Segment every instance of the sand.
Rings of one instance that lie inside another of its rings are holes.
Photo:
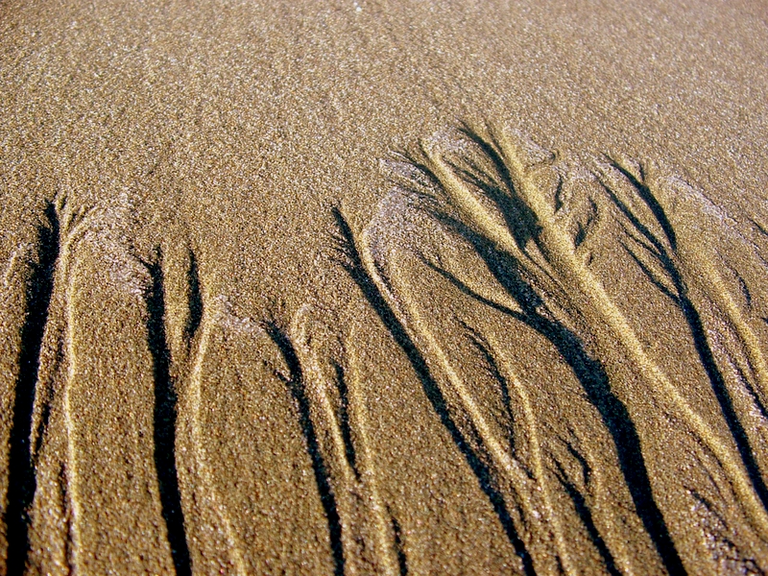
[[[768,572],[768,166],[765,137],[768,132],[768,12],[762,2],[403,2],[385,1],[27,2],[4,0],[0,6],[0,570],[9,574],[492,574],[755,574]]]

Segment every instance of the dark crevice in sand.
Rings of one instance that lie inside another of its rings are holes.
[[[30,445],[33,409],[37,390],[41,348],[47,322],[54,281],[55,269],[60,247],[60,229],[58,216],[54,204],[49,202],[44,209],[46,223],[38,227],[38,262],[34,264],[28,283],[26,297],[27,307],[25,320],[21,333],[21,350],[19,360],[19,373],[16,385],[12,427],[10,437],[9,470],[9,481],[5,519],[8,544],[7,571],[9,575],[20,574],[24,572],[29,550],[29,520],[28,511],[36,490],[36,483],[32,449]]]
[[[333,366],[335,373],[335,381],[339,394],[340,399],[339,414],[339,425],[341,434],[345,448],[346,457],[349,464],[358,480],[360,479],[360,473],[357,467],[356,452],[354,447],[349,419],[349,394],[343,367],[334,361]]]
[[[669,571],[678,574],[685,573],[683,565],[654,496],[638,433],[625,405],[613,392],[607,375],[600,362],[590,357],[578,335],[560,321],[554,319],[532,279],[538,278],[560,284],[528,251],[528,242],[533,243],[552,269],[557,270],[557,262],[553,262],[551,252],[542,233],[542,224],[524,197],[504,159],[499,153],[499,143],[493,139],[489,140],[464,125],[459,132],[477,146],[501,182],[469,157],[463,158],[469,168],[464,168],[445,159],[446,164],[470,186],[476,187],[497,206],[520,253],[520,257],[498,248],[494,241],[438,207],[434,201],[427,203],[423,210],[470,244],[499,284],[521,308],[517,311],[498,305],[479,295],[449,272],[433,264],[427,263],[461,291],[483,303],[488,304],[532,328],[550,341],[573,371],[592,405],[596,407],[616,446],[619,464],[637,512],[657,551]],[[429,181],[440,189],[445,187],[439,176],[422,162],[413,166]],[[422,196],[417,184],[399,183],[400,187],[409,194]],[[672,240],[676,240],[664,215],[661,226]],[[646,199],[652,212],[657,213],[661,207]]]
[[[508,230],[513,236],[518,247],[523,251],[529,239],[538,243],[538,239],[540,226],[537,220],[537,216],[516,191],[516,187],[509,169],[497,150],[499,147],[496,141],[488,141],[465,124],[458,131],[468,138],[479,147],[491,162],[502,181],[504,189],[489,183],[494,181],[476,164],[467,158],[472,171],[466,170],[450,162],[447,163],[464,178],[482,190],[492,201],[498,205],[503,216]],[[437,176],[432,177],[439,183]]]
[[[525,574],[535,574],[531,557],[517,532],[511,515],[501,494],[494,485],[493,475],[487,464],[475,453],[450,413],[447,401],[430,371],[426,360],[366,270],[357,248],[352,230],[341,212],[338,208],[333,208],[332,212],[337,224],[339,234],[336,238],[341,256],[339,262],[358,286],[365,297],[395,341],[405,354],[418,378],[426,395],[439,418],[475,475],[482,489],[488,498],[510,542],[521,560]]]
[[[677,302],[678,298],[653,272],[623,240],[619,242],[625,250],[647,278],[662,294]]]
[[[612,158],[607,157],[608,163],[625,177],[634,188],[638,195],[650,210],[663,232],[669,245],[673,251],[677,251],[677,243],[676,234],[672,225],[659,201],[644,182],[644,175],[642,167],[639,167],[639,176],[636,177],[631,171]],[[649,241],[652,241],[650,237],[646,236]]]
[[[509,444],[514,449],[515,441],[513,425],[515,420],[515,416],[512,406],[512,397],[507,378],[503,375],[498,363],[487,341],[480,333],[465,322],[460,319],[457,320],[467,332],[472,343],[475,347],[482,355],[493,379],[499,386],[502,403],[505,412],[505,416],[509,419]]]
[[[155,260],[145,264],[151,279],[151,284],[145,296],[146,305],[148,313],[147,322],[148,344],[153,360],[154,386],[154,458],[158,479],[162,513],[167,529],[169,543],[176,573],[182,575],[191,574],[191,564],[179,487],[175,453],[177,410],[177,396],[170,370],[170,354],[166,340],[165,323],[165,294],[161,252],[158,247]]]
[[[396,518],[390,513],[392,527],[394,534],[396,553],[397,553],[398,567],[400,576],[407,576],[408,570],[407,557],[404,548],[404,544],[402,536],[402,530],[400,525]]]
[[[768,508],[768,489],[763,478],[751,447],[749,439],[745,429],[737,414],[723,376],[715,361],[713,352],[709,345],[699,313],[683,292],[681,296],[680,306],[690,327],[697,353],[706,372],[724,417],[733,437],[740,455],[755,489],[764,507]]]
[[[752,223],[756,228],[759,233],[763,236],[768,237],[768,229],[760,223],[755,220],[756,219],[748,218],[748,221]]]
[[[638,255],[628,248],[628,252],[658,289],[673,301],[683,314],[689,329],[700,362],[706,374],[743,463],[755,490],[764,507],[768,508],[768,490],[751,447],[748,436],[738,416],[724,378],[717,364],[707,338],[701,317],[689,295],[681,266],[677,263],[676,242],[675,233],[662,207],[648,187],[617,162],[609,158],[611,165],[627,178],[651,212],[666,236],[666,243],[659,239],[617,195],[608,185],[602,184],[612,201],[642,237],[643,241],[636,239],[637,243],[648,252],[661,266],[672,285],[672,291],[666,288],[641,261]]]
[[[201,324],[203,315],[203,303],[196,255],[190,249],[189,254],[189,268],[187,274],[188,296],[188,304],[189,314],[187,324],[184,331],[185,338],[189,341],[194,337]]]
[[[747,308],[751,307],[753,302],[752,295],[748,285],[746,281],[739,272],[730,267],[726,267],[730,272],[734,274],[738,283],[740,295],[744,298]]]
[[[342,536],[342,526],[328,470],[320,450],[317,434],[311,416],[310,403],[306,393],[301,364],[293,343],[283,329],[272,319],[264,324],[264,328],[279,350],[288,368],[289,375],[276,374],[285,383],[297,405],[302,432],[311,460],[317,486],[328,524],[330,543],[335,564],[334,573],[338,576],[343,576],[345,563]]]
[[[33,436],[35,443],[33,450],[33,454],[38,454],[42,448],[45,437],[44,431],[48,428],[51,419],[54,397],[54,391],[52,386],[40,386],[36,391],[36,396],[35,400],[40,409],[40,415],[38,424]],[[59,334],[55,341],[55,345],[52,366],[56,367],[60,367],[64,365],[65,351],[65,344],[63,332]]]
[[[604,566],[608,573],[612,575],[619,576],[621,573],[617,567],[614,558],[594,522],[590,508],[583,495],[578,489],[575,484],[569,481],[565,472],[560,464],[556,462],[557,474],[558,479],[573,503],[574,508],[582,523],[586,529],[590,539],[600,555]]]
[[[760,392],[754,387],[752,383],[741,368],[734,366],[733,368],[738,375],[739,382],[744,386],[744,390],[753,403],[763,421],[768,421],[768,408],[763,402]]]
[[[59,492],[59,500],[65,515],[66,530],[68,537],[63,540],[64,548],[64,558],[66,558],[68,571],[69,574],[74,574],[77,570],[75,563],[73,542],[75,541],[74,534],[74,528],[72,514],[72,505],[67,488],[68,484],[66,463],[61,463],[57,477]]]
[[[566,327],[541,315],[533,304],[528,286],[523,290],[517,283],[523,281],[511,266],[503,264],[503,260],[511,257],[498,253],[491,257],[491,246],[483,239],[467,230],[463,232],[474,244],[479,254],[483,256],[489,269],[523,309],[523,313],[498,305],[494,307],[531,327],[550,341],[573,371],[590,401],[597,409],[615,444],[620,466],[638,514],[668,569],[673,573],[682,574],[684,569],[661,513],[654,499],[648,473],[641,450],[639,437],[626,407],[611,390],[607,375],[600,363],[589,357],[580,340]],[[442,275],[463,292],[481,302],[488,302],[447,271],[433,267]]]

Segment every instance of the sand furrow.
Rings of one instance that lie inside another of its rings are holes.
[[[197,348],[194,352],[188,381],[185,392],[186,408],[189,412],[191,432],[194,453],[193,457],[197,465],[201,484],[198,489],[211,501],[207,506],[220,523],[229,548],[224,552],[230,557],[235,573],[245,576],[248,572],[243,553],[244,545],[234,527],[228,511],[218,491],[215,475],[208,462],[209,458],[206,447],[205,420],[204,416],[206,409],[202,400],[203,389],[205,382],[205,363],[213,332],[217,327],[217,321],[220,311],[204,305],[201,312],[199,334]],[[206,298],[201,298],[201,303],[205,304]]]
[[[715,360],[699,314],[694,303],[690,300],[685,282],[685,267],[679,260],[675,233],[661,205],[647,186],[618,163],[612,162],[611,166],[627,178],[649,209],[665,236],[666,243],[654,235],[626,205],[620,201],[614,192],[606,187],[612,199],[631,223],[652,245],[657,257],[672,285],[677,304],[684,316],[702,367],[707,375],[739,455],[735,457],[727,443],[715,433],[679,392],[666,374],[650,357],[618,306],[609,297],[602,283],[576,258],[571,263],[585,289],[595,301],[597,307],[634,357],[640,369],[659,384],[659,389],[680,412],[696,434],[716,455],[730,476],[742,500],[750,510],[754,521],[760,526],[764,536],[768,536],[768,514],[765,509],[765,502],[768,495],[741,422],[735,411],[723,377]]]
[[[503,355],[497,342],[492,340],[488,342],[488,353],[491,358],[499,357],[498,365],[506,382],[511,383],[521,400],[527,428],[530,434],[530,448],[533,458],[538,488],[542,493],[546,511],[545,520],[551,524],[555,537],[558,556],[562,565],[564,572],[570,574],[577,574],[579,570],[575,561],[575,556],[564,535],[562,521],[554,508],[551,491],[547,479],[538,424],[526,383],[522,382],[513,370],[512,365]]]
[[[165,522],[176,574],[181,575],[191,574],[190,558],[184,522],[176,460],[176,432],[178,411],[176,386],[171,374],[171,355],[166,336],[166,296],[164,280],[162,252],[158,249],[154,261],[145,264],[150,277],[150,285],[145,296],[147,312],[147,344],[152,356],[154,384],[154,412],[153,416],[154,454],[154,462],[157,473],[163,518]]]
[[[613,330],[619,341],[623,343],[636,365],[681,414],[701,440],[711,448],[730,475],[739,494],[750,510],[754,520],[766,530],[768,517],[755,493],[753,482],[759,480],[759,476],[749,473],[733,455],[726,443],[714,434],[696,411],[692,409],[663,371],[649,356],[620,309],[609,297],[602,283],[585,264],[582,258],[576,254],[574,240],[561,230],[555,218],[555,212],[548,198],[528,176],[528,166],[521,158],[521,154],[507,138],[497,141],[492,139],[487,146],[498,148],[514,192],[525,204],[529,212],[515,218],[527,221],[532,217],[538,226],[536,243],[543,251],[548,264],[556,267],[565,285],[584,295],[600,316]],[[451,196],[465,206],[464,213],[472,219],[473,227],[494,242],[499,242],[502,248],[522,260],[520,247],[511,234],[498,227],[479,204],[469,204],[465,199],[471,196],[468,192]],[[682,306],[686,311],[702,362],[714,382],[719,382],[709,349],[692,305]],[[636,185],[641,197],[656,218],[668,241],[675,245],[674,232],[659,204],[646,188]],[[452,173],[451,168],[443,163],[442,159],[432,153],[430,160],[441,168],[438,177]],[[463,184],[450,176],[445,190],[465,190]],[[737,425],[737,419],[724,408],[726,419],[732,428]],[[746,447],[739,450],[744,456],[750,453]],[[720,391],[721,405],[728,406]],[[735,441],[739,443],[739,434],[735,433]],[[716,392],[723,389],[718,385]]]
[[[155,528],[162,517],[154,470],[146,465],[152,461],[152,441],[144,438],[144,429],[150,429],[152,409],[150,379],[144,378],[152,360],[146,348],[143,292],[147,273],[132,253],[122,234],[124,212],[121,204],[98,206],[91,209],[75,209],[65,197],[58,197],[54,205],[60,228],[60,247],[54,273],[51,312],[54,323],[47,331],[41,393],[35,399],[33,422],[38,476],[31,524],[33,548],[29,563],[45,571],[67,571],[98,572],[117,558],[128,572],[137,570],[140,563],[153,570],[165,571],[171,563],[171,553],[163,531]],[[100,315],[101,326],[121,325],[122,331],[109,331],[106,335],[84,328],[83,320],[89,313]],[[121,495],[118,507],[104,506],[107,487]],[[118,352],[107,362],[97,351],[111,344]],[[119,515],[123,524],[116,526],[108,519]],[[133,363],[127,362],[126,353],[137,351]],[[92,287],[89,281],[96,276],[104,281]],[[127,538],[122,535],[123,528],[132,532]],[[130,387],[123,386],[123,378],[132,383]],[[124,424],[115,430],[115,421]]]
[[[12,273],[19,284],[25,285],[23,324],[20,331],[20,345],[14,404],[12,410],[13,417],[9,438],[7,503],[3,516],[7,538],[7,569],[9,574],[19,574],[23,572],[29,550],[28,526],[29,522],[29,510],[35,493],[34,448],[31,443],[33,428],[33,410],[37,393],[41,351],[48,318],[48,313],[54,286],[54,272],[59,253],[59,227],[57,214],[52,204],[47,204],[45,211],[45,222],[38,226],[35,255],[24,255],[14,254],[6,275],[6,290]],[[26,265],[32,268],[27,274],[13,268]],[[19,260],[32,260],[29,264]]]
[[[493,189],[492,203],[503,216],[506,210],[517,210],[521,212],[500,217],[489,215],[484,203],[471,204],[467,199],[475,196],[464,180],[454,175],[463,171],[442,157],[440,150],[433,145],[423,147],[428,160],[423,169],[434,170],[431,180],[439,186],[435,193],[446,195],[452,209],[458,204],[458,217],[429,208],[436,218],[473,247],[505,291],[512,297],[521,311],[509,310],[510,315],[522,321],[549,339],[572,368],[614,437],[623,472],[639,515],[668,567],[676,571],[683,568],[653,494],[648,473],[640,448],[640,441],[626,408],[611,389],[607,376],[600,365],[589,357],[579,336],[561,321],[552,319],[550,300],[552,281],[566,289],[573,305],[567,311],[577,325],[582,318],[602,325],[606,315],[594,307],[592,290],[600,291],[596,279],[573,252],[573,240],[558,229],[549,201],[526,176],[527,166],[523,160],[510,160],[499,142],[476,135],[471,140],[485,143],[479,147],[482,156],[495,149],[489,163],[502,181],[499,185],[488,184],[489,174],[481,171],[478,177],[466,177],[466,181],[486,183],[475,186],[482,195]],[[506,232],[497,226],[490,227],[488,222],[507,222],[510,229]],[[610,310],[609,320],[615,318],[616,310]]]
[[[374,520],[374,530],[376,541],[377,557],[382,568],[381,572],[388,576],[402,573],[406,560],[395,519],[389,513],[379,485],[379,475],[386,472],[377,467],[376,453],[372,450],[369,435],[370,424],[373,418],[367,407],[358,362],[354,347],[349,352],[350,394],[354,407],[353,416],[355,427],[360,438],[360,448],[363,485],[370,494],[370,507]],[[348,338],[353,341],[359,337],[353,328]]]
[[[324,376],[313,351],[310,347],[305,316],[308,309],[304,308],[299,311],[290,332],[295,335],[292,341],[296,343],[294,347],[301,370],[303,380],[306,384],[306,394],[310,407],[309,419],[314,416],[315,429],[319,431],[318,448],[322,454],[328,476],[327,481],[333,494],[339,518],[339,526],[344,559],[344,573],[359,574],[363,569],[360,545],[365,539],[361,534],[365,520],[356,513],[360,491],[359,481],[360,473],[355,461],[355,451],[348,426],[341,426],[345,419],[344,414],[348,409],[348,399],[342,396],[340,406],[342,414],[338,415],[328,395],[327,388],[330,384]],[[324,438],[330,438],[330,443],[324,442]],[[313,411],[312,405],[317,406]]]
[[[344,573],[372,573],[395,574],[397,570],[394,542],[391,537],[391,528],[386,508],[377,486],[377,475],[366,432],[368,415],[359,389],[361,384],[355,379],[356,369],[353,358],[340,360],[345,364],[332,360],[325,370],[319,355],[319,335],[312,333],[311,307],[305,306],[296,314],[291,332],[295,335],[296,349],[308,383],[311,401],[319,408],[316,412],[318,428],[323,429],[323,436],[332,438],[330,444],[321,442],[331,476],[330,480],[338,506],[345,556]],[[335,388],[335,401],[328,394]],[[350,377],[344,368],[348,361]]]
[[[461,377],[435,336],[427,327],[429,323],[418,311],[405,290],[397,290],[385,283],[382,276],[375,275],[386,295],[398,309],[403,326],[412,331],[412,339],[422,347],[427,358],[435,358],[452,391],[459,398],[459,406],[448,408],[457,413],[465,412],[473,432],[477,437],[483,452],[487,452],[492,463],[489,470],[493,484],[500,487],[507,484],[513,488],[513,498],[502,489],[498,491],[510,509],[516,504],[523,512],[524,524],[531,524],[527,529],[533,536],[527,544],[528,549],[546,550],[549,546],[547,530],[532,528],[538,524],[545,525],[552,520],[552,510],[548,509],[546,491],[542,489],[540,468],[532,480],[525,470],[509,451],[508,443],[493,430],[482,409],[471,392],[468,383]],[[546,565],[553,561],[561,562],[568,573],[570,568],[567,557],[557,557],[549,551],[539,556],[532,552],[535,566]],[[536,433],[534,428],[529,430],[534,443]],[[544,503],[540,502],[540,491],[544,496]],[[543,570],[555,569],[551,565]],[[395,293],[401,295],[396,300]]]
[[[516,530],[512,517],[502,495],[492,483],[492,473],[488,466],[474,450],[450,413],[449,404],[433,374],[426,359],[403,322],[403,315],[394,309],[386,295],[387,287],[377,263],[366,246],[365,233],[360,246],[346,219],[339,210],[334,210],[339,236],[339,249],[343,258],[341,262],[394,339],[406,355],[436,413],[475,475],[481,488],[485,493],[519,558],[522,570],[530,575],[535,571],[525,544]]]
[[[304,372],[295,347],[286,332],[276,322],[270,322],[265,325],[267,333],[279,350],[289,371],[287,375],[279,374],[294,400],[298,408],[300,424],[306,447],[310,457],[317,487],[328,525],[329,538],[334,561],[336,574],[343,574],[345,565],[343,523],[339,504],[333,490],[332,481],[328,466],[321,450],[317,431],[312,416],[312,411],[304,380]]]

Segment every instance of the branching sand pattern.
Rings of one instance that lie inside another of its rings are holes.
[[[328,521],[329,535],[334,553],[337,573],[356,574],[382,573],[397,574],[401,563],[396,531],[379,490],[375,456],[370,449],[367,429],[370,416],[360,391],[357,362],[353,352],[347,353],[341,348],[341,359],[323,355],[324,360],[319,356],[323,335],[314,331],[313,310],[306,305],[296,315],[289,331],[285,331],[273,320],[265,322],[265,328],[282,353],[290,374],[279,375],[289,389],[298,407],[306,444],[312,459],[316,480]]]
[[[330,455],[331,469],[334,473],[334,490],[339,504],[343,546],[347,553],[345,560],[345,573],[380,573],[391,575],[398,573],[397,548],[394,531],[378,486],[375,454],[371,452],[368,432],[370,415],[360,392],[359,371],[354,353],[346,354],[342,347],[340,361],[332,361],[324,367],[315,348],[319,337],[311,335],[310,309],[304,307],[294,320],[298,353],[314,392],[324,430],[331,439],[330,445],[324,447],[324,452]]]
[[[77,369],[74,339],[75,321],[72,306],[76,261],[73,255],[77,245],[89,229],[89,210],[73,208],[65,196],[59,196],[46,207],[47,229],[41,236],[40,250],[48,277],[46,301],[46,324],[42,326],[41,343],[47,344],[46,349],[38,348],[36,389],[30,393],[34,406],[29,436],[28,466],[37,466],[40,459],[44,458],[45,438],[51,428],[61,426],[56,444],[63,442],[63,449],[59,454],[64,457],[54,469],[54,479],[44,478],[49,484],[33,494],[35,499],[45,500],[49,490],[51,500],[58,504],[58,516],[42,522],[57,524],[50,527],[57,534],[59,547],[49,550],[51,564],[61,570],[78,562],[78,505],[80,501],[78,494],[78,460],[77,449],[73,439],[75,425],[70,406],[70,392]],[[26,561],[27,550],[30,545],[28,540],[12,552],[19,555],[14,568],[21,571]],[[28,478],[26,482],[32,486],[43,482]],[[55,383],[54,376],[58,371],[61,383]],[[22,504],[27,508],[32,502],[22,499]],[[55,315],[50,319],[52,309]]]
[[[609,158],[590,170],[575,171],[575,177],[590,182],[590,193],[576,195],[570,190],[574,177],[553,155],[513,132],[463,126],[457,133],[423,142],[417,154],[407,154],[387,163],[397,184],[359,240],[361,264],[416,347],[444,376],[445,397],[454,395],[458,403],[448,409],[463,412],[488,459],[494,484],[508,483],[515,488],[503,497],[509,508],[533,509],[543,516],[544,532],[551,534],[562,570],[577,570],[570,560],[569,544],[551,505],[531,401],[519,379],[491,340],[501,336],[475,337],[494,366],[506,366],[506,379],[521,393],[521,413],[529,424],[530,447],[541,503],[523,488],[526,479],[472,391],[474,385],[459,375],[461,360],[453,357],[433,331],[445,323],[423,309],[420,292],[408,277],[407,268],[416,262],[438,274],[465,296],[526,325],[547,338],[571,368],[612,436],[623,477],[631,494],[633,506],[665,567],[676,574],[686,566],[654,493],[663,482],[651,479],[643,440],[634,427],[631,414],[602,366],[600,346],[594,353],[586,345],[608,335],[645,382],[655,402],[696,438],[696,443],[713,456],[762,543],[768,537],[764,479],[747,432],[713,352],[703,320],[687,286],[705,275],[707,292],[738,334],[755,378],[753,390],[761,390],[762,352],[757,335],[746,325],[710,259],[701,265],[694,248],[682,249],[670,218],[639,167],[635,170]],[[606,241],[620,243],[654,288],[670,299],[685,321],[678,331],[687,333],[726,427],[706,416],[652,354],[631,321],[591,262]],[[596,528],[584,499],[561,481],[561,489],[570,492],[585,528],[609,570],[624,566],[622,550],[611,551]],[[436,245],[441,242],[466,245],[485,269],[476,270],[455,264],[462,277],[450,270]],[[534,556],[533,567],[546,572],[554,568]],[[537,536],[525,535],[526,547],[535,549]],[[484,283],[477,277],[489,272],[493,281]],[[741,566],[751,566],[749,551]],[[433,235],[416,231],[431,226]]]
[[[2,351],[14,359],[2,382],[4,456],[2,549],[6,573],[97,573],[115,557],[127,567],[176,574],[332,571],[337,574],[403,574],[426,569],[482,572],[482,561],[521,574],[758,573],[768,571],[768,392],[767,234],[762,224],[734,219],[687,184],[629,160],[603,156],[586,165],[572,165],[513,130],[463,125],[382,163],[392,187],[370,220],[357,231],[342,209],[333,207],[328,262],[346,283],[344,296],[318,294],[286,315],[280,306],[256,311],[221,293],[209,261],[182,230],[136,249],[130,232],[131,210],[126,199],[84,209],[62,193],[41,208],[39,224],[3,267]],[[121,350],[101,363],[81,311],[102,296],[110,300],[97,313],[130,318]],[[417,415],[405,442],[422,441],[420,454],[390,454],[404,404]],[[111,425],[97,421],[101,411],[123,419],[118,457],[100,452]],[[121,540],[95,520],[111,513],[150,535]],[[117,483],[123,508],[101,511],[94,503]],[[486,541],[464,550],[479,525]],[[91,406],[100,393],[117,406]],[[387,373],[403,381],[385,391]],[[120,352],[137,358],[118,366]],[[431,510],[413,510],[415,499]]]
[[[77,560],[77,479],[77,449],[72,438],[74,423],[70,407],[70,387],[77,369],[73,335],[75,320],[72,314],[73,289],[76,261],[73,255],[77,245],[91,229],[89,209],[74,209],[63,194],[45,205],[44,222],[39,226],[37,243],[28,280],[26,321],[21,333],[21,348],[10,444],[8,504],[4,515],[8,531],[8,572],[21,574],[27,564],[27,555],[31,545],[30,514],[34,499],[47,498],[44,494],[48,490],[59,507],[55,514],[49,513],[41,523],[53,522],[51,529],[60,536],[59,547],[48,546],[52,564],[62,569]],[[64,461],[54,466],[53,478],[45,478],[44,451],[45,436],[56,418],[64,425],[56,444],[63,442]],[[37,492],[36,467],[42,467],[44,487]],[[58,373],[65,384],[55,384],[54,377]],[[71,538],[72,546],[65,544]]]
[[[91,208],[76,208],[63,194],[46,204],[37,243],[27,264],[31,269],[28,280],[26,323],[21,333],[21,347],[9,463],[9,503],[4,515],[9,531],[7,566],[9,573],[20,574],[28,570],[52,573],[69,573],[77,566],[86,565],[94,556],[92,544],[84,545],[81,541],[82,505],[88,505],[89,492],[100,480],[80,471],[84,452],[91,452],[85,458],[90,459],[94,453],[83,430],[87,417],[73,406],[73,397],[79,396],[78,405],[90,394],[90,384],[84,376],[87,360],[81,364],[77,307],[83,278],[80,267],[94,264],[80,254],[97,244],[101,255],[97,263],[106,285],[138,306],[147,284],[146,270],[118,235],[128,220],[121,204]]]

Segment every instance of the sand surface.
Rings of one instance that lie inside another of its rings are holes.
[[[535,574],[759,574],[768,571],[768,11],[763,1],[631,2],[233,1],[0,1],[0,572],[11,574]]]

